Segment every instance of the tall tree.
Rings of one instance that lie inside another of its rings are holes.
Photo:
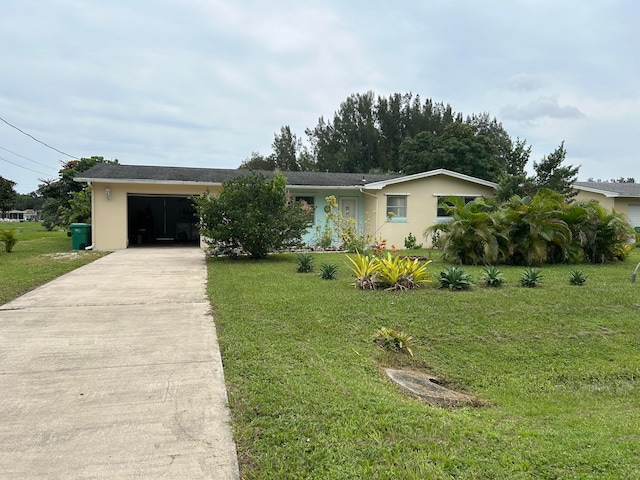
[[[406,138],[400,149],[400,159],[402,171],[411,174],[441,168],[445,168],[450,170],[488,180],[496,180],[503,170],[496,156],[496,147],[489,137],[480,133],[470,124],[459,122],[453,122],[445,127],[443,133],[439,135],[425,131],[419,133],[413,138]]]
[[[556,150],[543,158],[540,162],[534,162],[533,166],[536,173],[535,182],[538,191],[544,189],[550,189],[563,195],[569,200],[574,197],[577,193],[572,187],[577,178],[579,167],[567,166],[562,165],[566,158],[566,151],[563,141]]]
[[[14,208],[18,210],[23,210],[32,209],[37,210],[41,209],[44,199],[38,196],[37,192],[32,192],[28,194],[18,194],[16,198],[16,203]]]
[[[497,178],[499,186],[496,195],[496,199],[501,202],[508,200],[514,195],[522,197],[532,194],[536,191],[533,181],[527,174],[525,168],[530,159],[531,147],[526,145],[526,140],[520,140],[518,137],[515,142],[509,141],[509,147],[506,155],[505,172]]]
[[[16,201],[17,197],[17,193],[13,187],[17,184],[10,180],[4,178],[0,175],[0,211],[5,212],[10,210],[14,208]]]
[[[299,156],[302,149],[301,140],[293,133],[288,125],[281,127],[280,134],[275,134],[272,145],[273,155],[272,155],[274,167],[284,171],[297,171],[301,170],[301,166],[299,162]]]

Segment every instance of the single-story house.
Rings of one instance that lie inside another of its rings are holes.
[[[223,182],[239,175],[250,174],[248,170],[203,168],[144,166],[115,164],[99,164],[80,174],[75,180],[92,185],[92,243],[95,250],[109,250],[122,249],[133,245],[167,241],[201,242],[196,228],[197,220],[191,198],[208,191],[213,195],[221,191]],[[441,169],[411,175],[387,175],[311,172],[282,172],[287,179],[288,194],[314,207],[314,221],[303,240],[307,245],[315,245],[326,220],[327,196],[334,196],[344,217],[355,221],[360,232],[370,234],[376,239],[384,239],[402,249],[406,237],[411,233],[420,241],[424,229],[438,221],[445,220],[446,214],[439,206],[439,199],[446,196],[461,196],[468,200],[483,196],[495,196],[496,183]],[[274,172],[261,172],[268,176]]]
[[[634,227],[640,228],[640,184],[636,183],[594,182],[575,182],[573,186],[578,193],[574,199],[581,201],[597,200],[603,207],[609,210],[614,209],[616,212],[626,214]]]
[[[15,221],[19,222],[30,221],[37,221],[39,218],[39,212],[33,209],[27,209],[25,210],[11,210],[4,212],[0,211],[0,220],[7,221]]]

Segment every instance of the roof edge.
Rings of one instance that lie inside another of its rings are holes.
[[[376,190],[380,190],[390,185],[411,181],[438,175],[445,175],[485,186],[496,189],[497,189],[499,184],[482,179],[444,169],[438,169],[419,173],[372,183],[364,185],[364,189]]]

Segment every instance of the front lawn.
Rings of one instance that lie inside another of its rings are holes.
[[[431,285],[408,293],[354,290],[348,264],[344,254],[316,254],[314,274],[297,274],[295,255],[277,255],[262,261],[211,259],[209,265],[209,290],[219,337],[243,478],[411,479],[486,478],[532,479],[543,478],[640,478],[640,280],[633,285],[629,278],[640,258],[637,250],[628,261],[606,266],[578,266],[589,276],[584,286],[570,286],[569,277],[575,266],[542,267],[543,281],[538,288],[522,288],[518,282],[523,267],[501,267],[507,284],[497,289],[480,286],[481,267],[464,267],[479,284],[470,291],[443,291]],[[380,372],[382,366],[402,366],[436,375],[450,388],[477,396],[479,407],[450,408],[432,407],[403,394]],[[373,344],[373,335],[379,327],[399,328],[415,338],[414,357],[384,352]],[[317,274],[321,262],[336,263],[340,268],[338,280],[322,280]],[[435,260],[429,267],[434,277],[446,264]]]
[[[47,231],[40,223],[32,222],[0,222],[0,229],[8,230],[15,229],[18,241],[13,248],[12,253],[6,253],[4,245],[0,242],[0,306],[5,303],[59,276],[94,260],[105,254],[96,252],[73,252],[71,240],[64,231]]]

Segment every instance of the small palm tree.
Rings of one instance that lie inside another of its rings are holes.
[[[480,198],[466,204],[462,197],[446,197],[442,203],[443,207],[451,216],[451,221],[434,225],[425,229],[425,236],[438,234],[442,241],[442,249],[444,257],[456,263],[465,264],[493,263],[502,258],[506,252],[506,240],[498,227],[494,213],[497,207]]]

